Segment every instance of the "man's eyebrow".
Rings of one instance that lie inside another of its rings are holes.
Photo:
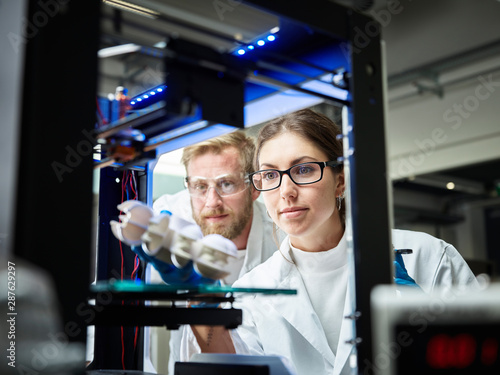
[[[241,174],[226,173],[215,177],[214,179],[218,179],[228,177],[237,177],[243,175]]]
[[[243,175],[242,173],[235,173],[237,174],[231,173],[227,173],[220,175],[213,178],[210,178],[202,176],[189,176],[189,178],[194,178],[208,180],[216,180],[221,178],[234,177],[239,177]]]

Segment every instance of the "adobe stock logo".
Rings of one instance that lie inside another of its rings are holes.
[[[450,126],[454,131],[460,128],[464,119],[468,119],[472,113],[479,109],[480,105],[480,102],[487,100],[500,86],[500,81],[493,81],[493,74],[490,74],[486,77],[481,75],[476,79],[481,83],[474,89],[474,95],[470,95],[464,98],[463,103],[456,103],[449,109],[443,113],[443,120],[447,123],[454,123]]]
[[[63,163],[59,161],[54,161],[50,164],[59,182],[63,182],[63,175],[66,173],[70,173],[81,164],[83,158],[89,155],[93,152],[93,148],[95,143],[95,139],[90,131],[85,129],[81,131],[83,135],[86,139],[82,139],[74,148],[69,145],[65,146],[65,150],[67,151],[65,159]]]
[[[214,0],[212,3],[214,9],[218,16],[220,20],[220,21],[224,21],[224,14],[227,12],[232,12],[236,7],[242,3],[242,0]]]
[[[463,98],[463,100],[453,103],[449,108],[444,111],[442,117],[444,123],[449,125],[432,129],[429,137],[422,139],[415,139],[414,142],[418,149],[413,151],[407,156],[399,159],[393,173],[391,174],[391,178],[395,179],[414,174],[419,166],[423,165],[436,151],[438,149],[446,144],[450,145],[450,134],[454,131],[458,131],[462,126],[465,120],[469,119],[472,115],[480,109],[482,103],[490,99],[495,91],[500,87],[500,81],[494,81],[492,73],[487,76],[483,75],[477,76],[478,85],[476,85],[471,94]]]
[[[354,36],[353,35],[352,45],[344,42],[339,45],[345,57],[349,58],[350,54],[358,54],[371,43],[372,39],[379,36],[381,32],[381,29],[387,27],[392,21],[394,16],[398,15],[404,11],[404,7],[399,0],[388,0],[385,9],[371,10],[368,13],[373,20],[367,22],[362,30],[358,25],[353,28]],[[408,0],[410,3],[412,0]]]

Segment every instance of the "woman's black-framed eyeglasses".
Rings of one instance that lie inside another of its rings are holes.
[[[277,188],[281,185],[283,174],[288,175],[293,182],[298,185],[305,185],[315,183],[321,180],[323,176],[323,169],[326,167],[338,167],[341,163],[334,161],[326,161],[324,162],[308,162],[295,165],[286,170],[281,171],[276,169],[270,169],[262,170],[249,174],[249,178],[256,190],[261,191],[269,191]]]

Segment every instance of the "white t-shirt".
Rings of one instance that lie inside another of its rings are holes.
[[[315,252],[309,252],[300,250],[293,247],[290,243],[291,252],[295,263],[305,285],[309,298],[325,332],[330,347],[333,353],[336,354],[343,317],[344,305],[347,288],[348,273],[347,256],[347,244],[344,235],[336,247],[327,251]]]

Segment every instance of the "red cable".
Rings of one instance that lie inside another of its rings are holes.
[[[129,174],[125,171],[124,171],[122,179],[122,203],[123,201],[123,195],[124,191],[126,193],[128,181],[129,179]]]
[[[132,279],[134,279],[134,274],[138,271],[140,264],[138,256],[136,255],[134,262],[135,262],[135,266],[131,276]],[[136,350],[138,334],[138,327],[135,327],[134,346],[134,351]],[[138,301],[135,303],[138,304]]]
[[[135,197],[133,198],[136,199],[137,199],[137,193],[135,189],[134,188],[133,182],[134,181],[130,180],[130,186]]]
[[[131,171],[132,178],[130,182],[130,185],[132,190],[134,194],[134,200],[137,200],[138,198],[136,177],[134,171]],[[140,265],[140,262],[137,255],[136,254],[135,261],[135,265],[133,273],[137,273]],[[134,344],[134,352],[136,349],[137,345],[138,333],[139,327],[135,327]],[[139,304],[138,300],[136,304]]]
[[[139,266],[137,263],[137,254],[134,259],[134,266],[133,270],[131,274],[131,280],[134,280],[134,275],[137,271]]]
[[[130,180],[130,187],[134,195],[134,199],[138,198],[136,187],[134,186],[136,183],[135,176],[131,170],[130,174],[124,171],[122,178],[122,193],[121,202],[124,203],[124,196],[128,185]],[[125,364],[124,357],[125,353],[124,342],[124,329],[121,325],[121,334],[122,356],[122,366],[125,371]],[[119,245],[120,245],[121,263],[121,280],[125,279],[124,278],[124,258],[122,244],[120,240]],[[133,279],[136,272],[137,272],[140,265],[140,261],[139,263],[137,254],[134,260],[134,268],[131,274],[131,279]],[[138,334],[138,327],[135,327],[134,344],[134,350],[136,349]],[[124,301],[122,301],[122,305],[124,305]]]
[[[122,366],[123,370],[125,370],[124,355],[124,350],[125,352],[124,345],[124,333],[123,326],[121,326],[121,336],[122,356]],[[119,243],[121,258],[121,280],[123,280],[123,275],[124,261],[122,245],[121,240]],[[124,301],[122,299],[122,305],[124,305]]]
[[[122,181],[122,192],[121,203],[125,202],[124,201],[124,190],[125,186],[124,182],[126,175],[125,176],[125,171],[123,172]]]
[[[137,198],[137,194],[135,188],[134,190],[135,178],[134,171],[131,171],[130,173],[131,177],[129,183],[130,181],[130,187],[132,191],[133,192],[135,197],[133,198],[135,199]]]
[[[98,103],[98,99],[96,96],[96,104],[97,110],[99,114],[100,118],[101,117],[103,124],[107,124],[108,122],[108,121],[104,116],[100,108],[99,101]]]
[[[120,241],[119,243],[121,259],[121,281],[123,281],[124,277],[123,271],[124,265],[124,258],[123,253],[122,242]]]
[[[134,352],[136,349],[138,334],[138,327],[135,327],[135,331],[134,344]]]
[[[138,199],[137,186],[137,181],[135,173],[133,176],[134,182],[134,186],[136,197],[136,199]]]
[[[125,347],[124,340],[124,330],[123,326],[120,327],[121,331],[121,337],[122,355],[121,359],[122,363],[122,367],[124,371],[125,369],[125,364],[124,360],[125,350],[124,345]],[[121,259],[121,279],[123,282],[124,276],[124,258],[122,245],[121,240],[119,243]],[[125,202],[124,201],[124,192],[125,186],[126,186],[124,181],[126,176],[125,172],[124,170],[122,177],[122,192],[121,203]],[[124,301],[122,299],[122,305],[124,305]]]
[[[121,328],[121,333],[122,351],[122,358],[121,356],[123,370],[125,370],[125,366],[124,357],[125,353],[124,344],[124,330],[122,325]]]

